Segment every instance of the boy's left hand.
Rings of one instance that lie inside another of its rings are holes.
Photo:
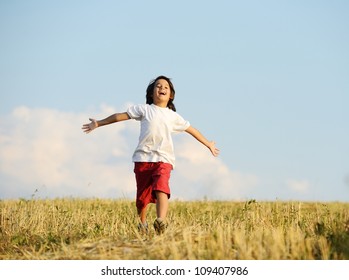
[[[209,143],[208,148],[209,148],[213,156],[217,157],[219,154],[220,150],[217,148],[216,148],[215,144],[217,144],[213,141],[212,141],[210,142]]]

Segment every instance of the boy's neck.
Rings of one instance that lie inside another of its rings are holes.
[[[158,104],[154,103],[153,104],[158,107],[165,108],[167,107],[167,102],[166,104],[161,102],[162,103],[156,103]]]

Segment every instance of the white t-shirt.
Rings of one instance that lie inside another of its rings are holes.
[[[133,162],[163,162],[172,164],[174,169],[175,164],[175,159],[173,143],[171,134],[175,132],[184,132],[190,125],[190,123],[182,118],[179,114],[168,108],[164,108],[154,105],[143,104],[141,105],[135,105],[128,108],[127,113],[131,118],[141,122],[139,141],[138,145],[132,157]]]

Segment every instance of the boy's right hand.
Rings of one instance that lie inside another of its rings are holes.
[[[98,123],[97,122],[95,119],[89,118],[90,121],[92,121],[88,124],[84,124],[82,128],[83,130],[83,132],[88,133],[92,132],[92,131],[98,127]]]

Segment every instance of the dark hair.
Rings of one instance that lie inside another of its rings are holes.
[[[173,101],[175,97],[175,90],[170,78],[160,75],[162,76],[159,76],[150,82],[147,88],[146,93],[146,104],[153,104],[153,97],[154,87],[157,81],[161,79],[163,79],[167,81],[170,87],[171,92],[170,99],[167,105],[167,108],[172,109],[170,110],[176,111],[175,105],[174,105]]]

